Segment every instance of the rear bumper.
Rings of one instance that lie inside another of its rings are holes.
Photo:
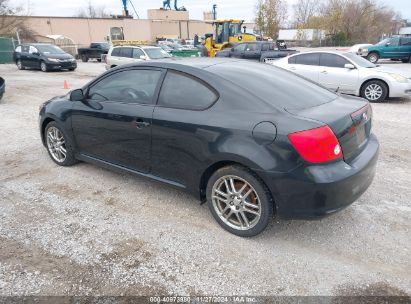
[[[304,165],[290,172],[281,174],[264,171],[257,172],[264,180],[272,193],[276,204],[278,216],[282,218],[293,219],[299,218],[304,219],[320,218],[338,211],[346,207],[355,201],[365,192],[372,182],[375,173],[378,156],[379,146],[377,138],[371,134],[370,138],[364,150],[349,164],[343,161],[322,165]]]

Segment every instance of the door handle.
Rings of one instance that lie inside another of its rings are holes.
[[[138,129],[140,129],[150,126],[150,123],[148,122],[146,122],[141,119],[136,119],[134,122],[135,127]]]
[[[321,71],[322,74],[328,74],[328,72],[326,71]]]

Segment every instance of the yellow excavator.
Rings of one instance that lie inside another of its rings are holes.
[[[207,50],[209,57],[214,57],[217,52],[223,49],[229,48],[233,47],[236,43],[244,42],[253,41],[257,40],[256,35],[245,33],[245,27],[242,33],[242,27],[245,20],[227,19],[222,19],[220,20],[213,20],[212,22],[214,30],[213,34],[206,34],[205,39],[204,46]]]

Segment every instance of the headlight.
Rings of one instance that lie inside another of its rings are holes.
[[[47,58],[49,61],[54,62],[59,62],[59,60],[54,58]]]
[[[392,77],[397,81],[403,83],[407,83],[408,81],[409,80],[405,77],[401,75],[397,74],[390,74],[391,78]]]
[[[363,52],[368,52],[368,48],[360,48],[360,51]]]

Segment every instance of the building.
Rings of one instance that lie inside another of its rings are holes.
[[[88,45],[92,42],[98,42],[106,40],[109,35],[111,27],[119,27],[123,29],[125,40],[140,40],[144,41],[155,42],[157,38],[168,37],[172,37],[184,39],[193,39],[195,34],[202,36],[213,31],[212,24],[203,20],[189,20],[189,11],[181,11],[158,9],[150,9],[147,13],[148,19],[135,19],[95,18],[32,16],[20,17],[25,19],[26,26],[32,30],[36,35],[46,37],[52,35],[60,35],[69,38],[79,47]]]
[[[411,36],[411,27],[403,27],[399,29],[399,35],[410,36]]]

